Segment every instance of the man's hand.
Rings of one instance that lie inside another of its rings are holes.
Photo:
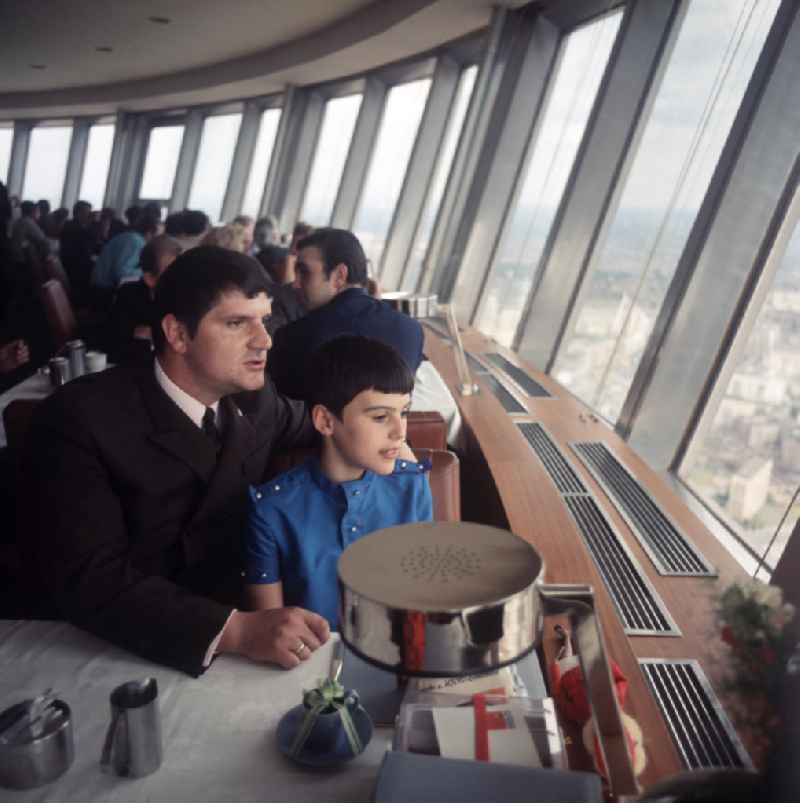
[[[0,373],[9,372],[14,370],[29,361],[30,356],[28,346],[24,340],[18,339],[5,344],[0,349]]]
[[[297,666],[329,639],[330,631],[328,623],[322,616],[301,608],[281,608],[251,612],[234,612],[225,626],[217,652],[243,655],[255,661],[275,663],[287,669]]]

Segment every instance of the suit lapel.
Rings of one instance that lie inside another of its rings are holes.
[[[214,445],[177,405],[172,401],[158,384],[153,371],[153,366],[151,362],[146,365],[150,372],[143,368],[139,378],[144,405],[150,416],[153,428],[149,438],[156,446],[187,465],[204,483],[209,483],[217,465],[217,451]]]

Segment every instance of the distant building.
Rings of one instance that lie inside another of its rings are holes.
[[[781,464],[787,468],[797,470],[800,468],[800,426],[794,426],[785,427],[780,436],[780,456]]]
[[[732,396],[748,401],[778,404],[784,401],[786,397],[787,383],[784,378],[773,376],[766,376],[759,373],[737,372],[732,377],[728,393]]]
[[[753,449],[771,448],[776,445],[780,432],[780,423],[765,416],[758,416],[751,420],[748,435],[748,446]]]
[[[748,521],[762,508],[767,498],[773,465],[772,459],[759,457],[750,457],[731,478],[727,506],[729,513],[739,521]]]

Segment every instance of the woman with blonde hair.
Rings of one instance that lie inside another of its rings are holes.
[[[213,227],[204,238],[201,245],[211,245],[225,248],[242,253],[245,253],[246,241],[246,228],[240,224],[228,224],[214,227]]]

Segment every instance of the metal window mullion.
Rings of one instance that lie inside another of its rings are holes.
[[[324,100],[317,92],[302,90],[292,86],[287,93],[266,185],[264,200],[262,206],[264,212],[277,216],[282,231],[290,230],[297,221],[310,171],[314,150],[322,120]]]
[[[30,137],[33,124],[28,121],[18,121],[14,123],[12,146],[8,176],[7,188],[10,195],[22,198],[25,173],[30,142]]]
[[[204,115],[201,110],[195,109],[189,112],[186,118],[181,148],[169,205],[169,212],[179,211],[187,207],[193,178],[197,164],[197,160],[204,124]]]
[[[438,59],[423,115],[410,158],[403,185],[393,216],[380,266],[381,286],[387,290],[399,288],[401,278],[414,243],[440,153],[457,90],[460,74],[459,66],[451,59],[444,56]]]
[[[78,198],[87,155],[89,135],[92,124],[92,120],[76,118],[73,122],[66,170],[61,202],[61,206],[71,209]]]
[[[800,16],[795,0],[782,0],[704,198],[620,416],[619,429],[627,435],[635,449],[656,469],[676,465],[676,455],[682,456],[717,380],[759,279],[769,269],[778,269],[774,253],[780,227],[791,205],[798,183],[798,160],[797,131],[800,127]]]
[[[221,213],[222,220],[230,221],[240,212],[252,164],[258,136],[262,111],[255,103],[246,103],[243,113],[233,157]]]
[[[678,0],[630,0],[627,4],[581,144],[520,322],[516,339],[517,351],[524,359],[550,370],[575,313],[589,265],[633,157],[641,120],[646,116],[651,90],[658,80],[659,72],[680,7]]]
[[[387,93],[386,84],[374,77],[369,77],[366,82],[358,117],[351,141],[337,196],[331,216],[331,226],[348,229],[353,227],[359,201],[369,168],[384,111]]]
[[[120,132],[121,136],[118,168],[120,172],[119,194],[117,195],[119,212],[138,200],[143,174],[147,148],[149,140],[150,124],[147,115],[138,115],[125,118],[125,132]],[[115,134],[115,150],[118,141]]]

